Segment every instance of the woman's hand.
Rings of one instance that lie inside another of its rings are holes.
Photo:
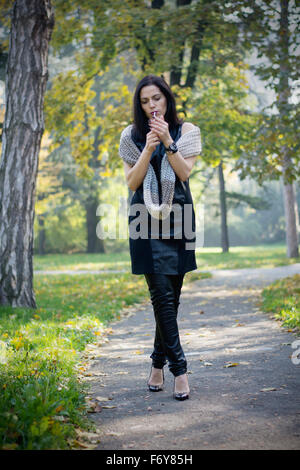
[[[162,143],[163,143],[165,147],[169,147],[170,143],[174,142],[170,135],[169,130],[169,126],[167,122],[165,121],[163,116],[157,116],[156,118],[152,119],[149,121],[149,125],[151,129],[151,131],[154,131],[157,135]]]
[[[146,134],[146,142],[145,146],[147,150],[148,150],[152,153],[160,143],[160,140],[157,135],[152,129],[151,131]]]

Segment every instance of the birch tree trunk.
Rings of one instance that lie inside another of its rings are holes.
[[[33,289],[33,268],[32,264],[33,250],[33,230],[36,181],[38,166],[38,157],[41,139],[44,129],[43,103],[48,73],[47,69],[48,55],[48,48],[54,24],[54,15],[50,0],[15,0],[12,12],[9,52],[6,75],[6,108],[3,129],[3,138],[0,168],[0,304],[23,307],[36,307],[35,297]]]

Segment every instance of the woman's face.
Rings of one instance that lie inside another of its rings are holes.
[[[161,91],[156,85],[147,85],[142,88],[140,92],[140,100],[141,106],[145,113],[148,119],[153,118],[153,112],[156,111],[157,115],[164,116],[167,110],[167,100],[165,96]]]

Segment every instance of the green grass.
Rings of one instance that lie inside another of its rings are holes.
[[[296,275],[281,279],[274,282],[262,291],[262,297],[261,308],[266,312],[272,312],[277,320],[282,321],[282,326],[288,328],[288,330],[300,334],[300,274],[296,274]]]
[[[130,270],[130,257],[128,252],[123,253],[99,254],[87,254],[83,253],[77,254],[58,254],[36,255],[34,257],[34,270],[38,271],[41,270],[72,270],[76,271],[83,270]]]
[[[78,367],[81,358],[80,354],[88,343],[94,342],[105,335],[110,321],[119,317],[122,308],[145,299],[147,293],[146,284],[142,277],[136,279],[130,274],[111,275],[35,276],[35,290],[38,309],[28,309],[0,307],[0,390],[1,394],[0,409],[0,447],[7,449],[62,449],[68,447],[68,439],[74,437],[74,428],[87,426],[85,397],[86,393],[85,386],[78,379]]]
[[[237,247],[230,247],[229,253],[222,253],[221,248],[198,248],[196,254],[198,269],[202,270],[217,269],[227,269],[255,267],[273,267],[291,264],[299,262],[299,258],[286,258],[286,246],[281,244],[272,245],[264,245]],[[130,273],[130,259],[129,252],[123,253],[101,254],[68,254],[46,255],[42,256],[38,255],[34,255],[34,269],[37,270],[107,270],[126,270]]]
[[[202,270],[217,269],[229,269],[252,268],[260,267],[267,268],[271,268],[277,266],[283,266],[300,262],[300,258],[286,258],[286,246],[277,244],[278,245],[257,245],[253,246],[231,247],[227,253],[222,253],[221,248],[201,248],[196,254],[198,269]]]
[[[70,448],[75,437],[75,428],[89,429],[92,425],[87,418],[87,405],[85,399],[88,387],[79,378],[80,364],[83,352],[87,344],[99,341],[110,332],[109,325],[112,320],[119,319],[122,308],[145,300],[149,297],[147,284],[143,276],[135,276],[127,274],[69,275],[35,276],[34,285],[38,309],[0,307],[0,449],[63,449]],[[210,274],[187,273],[186,282],[200,279]]]

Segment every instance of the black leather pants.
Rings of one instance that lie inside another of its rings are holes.
[[[145,274],[151,298],[156,322],[156,328],[154,344],[154,350],[151,356],[153,367],[160,369],[166,364],[166,359],[168,359],[168,367],[175,377],[186,373],[187,369],[187,362],[182,348],[180,342],[177,320],[178,307],[180,303],[179,301],[184,275],[149,274]]]

